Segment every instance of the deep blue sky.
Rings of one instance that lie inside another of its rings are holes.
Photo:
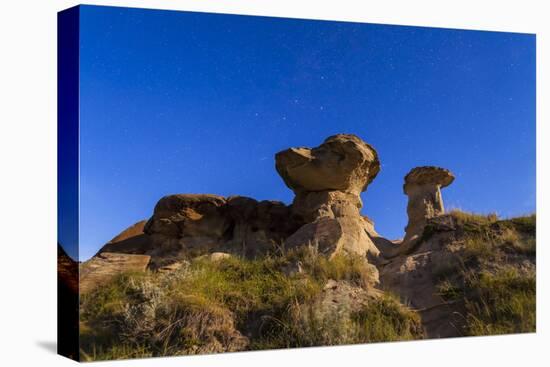
[[[290,203],[294,196],[274,170],[274,153],[291,146],[315,146],[334,133],[355,133],[377,149],[383,169],[363,196],[363,212],[375,220],[376,229],[387,238],[401,238],[406,221],[406,197],[402,191],[403,176],[414,166],[437,165],[451,169],[456,175],[455,183],[443,191],[445,206],[478,212],[496,212],[506,217],[535,211],[535,39],[534,35],[365,24],[84,6],[81,10],[80,98],[81,196],[80,260],[90,257],[106,242],[132,223],[149,217],[158,198],[171,193],[213,193],[223,195],[241,195]]]

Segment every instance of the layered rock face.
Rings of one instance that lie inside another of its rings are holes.
[[[405,229],[406,233],[403,243],[405,244],[414,240],[421,235],[426,225],[427,220],[445,213],[443,201],[441,193],[441,189],[451,184],[454,180],[454,175],[448,170],[443,168],[430,166],[413,168],[405,177],[405,182],[403,188],[404,192],[408,197],[407,213],[408,215],[408,223]]]
[[[150,261],[150,256],[146,255],[141,255],[118,253],[102,252],[102,253],[85,262],[80,265],[80,292],[85,293],[90,291],[113,278],[118,274],[126,272],[136,272],[145,271]]]
[[[368,230],[372,225],[359,214],[362,204],[360,195],[374,179],[380,170],[380,165],[377,153],[372,147],[354,135],[339,134],[328,138],[317,148],[291,148],[276,154],[276,168],[286,184],[296,195],[291,208],[292,214],[306,224],[285,240],[285,247],[289,248],[306,245],[316,246],[322,253],[333,255],[342,251],[362,255],[378,256],[379,251],[369,237]]]

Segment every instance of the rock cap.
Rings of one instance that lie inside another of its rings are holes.
[[[355,135],[349,134],[339,134],[328,137],[320,146],[314,148],[301,147],[288,149],[275,154],[276,168],[286,185],[296,193],[315,191],[328,191],[332,190],[348,192],[358,195],[365,190],[377,175],[380,170],[380,164],[377,152],[374,148]]]
[[[420,166],[412,169],[405,177],[405,182],[403,188],[406,195],[409,187],[413,185],[418,185],[418,186],[430,184],[433,185],[438,185],[442,188],[448,186],[454,181],[455,177],[453,173],[449,170],[444,168],[433,166]]]

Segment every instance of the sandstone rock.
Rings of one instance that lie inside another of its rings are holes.
[[[207,194],[177,194],[163,197],[156,205],[152,216],[145,226],[144,231],[150,238],[150,248],[146,253],[152,257],[151,268],[156,269],[167,265],[182,258],[204,254],[219,248],[230,227],[230,222],[226,212],[226,198],[217,195]]]
[[[365,288],[356,286],[344,281],[337,281],[329,279],[325,285],[322,293],[319,298],[318,311],[320,312],[320,316],[325,315],[334,315],[339,314],[339,316],[349,317],[351,313],[359,311],[371,301],[381,297],[384,293],[374,288]]]
[[[177,194],[163,197],[155,206],[153,216],[147,223],[144,229],[145,233],[150,234],[158,233],[174,237],[204,237],[221,238],[228,227],[227,217],[223,214],[223,207],[226,202],[225,198],[216,195],[204,194]]]
[[[258,201],[254,199],[240,196],[235,196],[227,198],[227,208],[231,226],[231,234],[228,239],[223,248],[228,252],[235,253],[248,257],[255,257],[277,249],[287,237],[299,228],[302,223],[299,219],[292,215],[291,209],[283,203],[278,201]]]
[[[284,244],[286,248],[308,245],[317,246],[320,252],[330,256],[343,252],[378,257],[379,251],[367,233],[373,228],[372,224],[364,220],[360,213],[362,202],[359,195],[378,174],[380,166],[376,150],[356,136],[343,134],[329,137],[318,148],[292,148],[276,154],[276,168],[287,186],[296,193],[291,209],[293,215],[306,224],[286,239]]]
[[[276,154],[276,169],[283,179],[286,185],[296,193],[307,191],[343,191],[358,195],[373,181],[380,169],[380,165],[376,151],[369,145],[355,135],[339,134],[328,138],[318,147],[312,149],[308,148],[291,148]]]
[[[126,272],[141,271],[145,271],[151,257],[147,255],[138,255],[104,252],[95,256],[89,260],[81,264],[80,269],[80,292],[85,293],[91,291],[97,286],[105,283],[117,275]]]
[[[293,202],[292,209],[292,213],[300,218],[307,223],[323,217],[334,218],[347,216],[360,217],[360,210],[363,205],[359,196],[340,191],[315,191],[313,192],[301,192],[297,194]]]
[[[426,220],[431,225],[435,226],[435,234],[428,239],[421,242],[409,253],[400,253],[381,267],[380,274],[381,289],[399,295],[402,299],[407,301],[410,307],[419,313],[428,338],[454,337],[461,336],[460,326],[464,321],[463,313],[457,312],[455,305],[445,301],[439,294],[437,287],[442,269],[451,269],[459,266],[460,262],[455,254],[463,248],[463,241],[457,241],[457,228],[449,230],[448,224],[454,222],[448,214]]]
[[[374,222],[367,216],[363,215],[362,218],[365,224],[365,229],[369,236],[378,236],[380,235],[376,232]]]
[[[147,222],[146,219],[142,221],[138,222],[128,228],[115,237],[104,246],[102,248],[99,252],[108,252],[134,254],[146,254],[152,247],[152,239],[144,233],[144,228]]]
[[[339,253],[345,252],[365,256],[369,254],[375,257],[379,255],[379,251],[369,237],[364,228],[364,224],[360,219],[353,217],[346,217],[336,218],[322,217],[315,221],[307,224],[302,227],[285,241],[285,248],[289,249],[297,247],[310,245],[316,247],[320,253],[331,257]]]
[[[380,279],[383,291],[389,291],[400,295],[401,299],[406,300],[412,309],[419,311],[428,337],[445,337],[458,336],[455,329],[452,324],[452,310],[437,293],[432,270],[434,267],[434,259],[432,251],[423,251],[408,255],[402,255],[394,259],[387,265],[383,267],[380,273]]]
[[[405,177],[404,192],[409,198],[407,207],[408,221],[406,229],[406,233],[403,244],[407,245],[412,241],[416,240],[422,233],[426,224],[426,220],[440,215],[444,214],[444,207],[440,189],[450,185],[454,180],[454,176],[449,170],[442,168],[430,166],[413,168]]]
[[[240,196],[234,196],[227,198],[215,195],[178,194],[164,197],[157,203],[153,215],[147,222],[143,221],[137,223],[122,232],[106,244],[98,253],[112,252],[131,254],[151,255],[150,269],[158,270],[182,259],[220,251],[248,257],[255,257],[277,249],[287,237],[304,223],[293,216],[290,208],[281,202],[275,201],[258,201],[254,199]]]

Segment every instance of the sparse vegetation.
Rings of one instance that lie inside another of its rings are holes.
[[[536,220],[536,215],[502,220],[495,216],[484,216],[454,211],[450,214],[458,221],[457,227],[465,230],[459,239],[462,243],[462,250],[457,252],[455,258],[435,276],[439,279],[438,288],[439,294],[445,299],[451,301],[460,301],[464,311],[464,333],[468,335],[487,335],[511,333],[535,332],[536,301],[535,292]]]
[[[467,231],[477,231],[485,227],[494,223],[498,220],[497,214],[493,213],[486,215],[474,213],[470,213],[463,211],[455,209],[449,213],[455,220],[458,226]]]
[[[214,261],[205,256],[186,261],[180,269],[165,273],[155,272],[123,274],[108,283],[81,297],[81,356],[83,360],[119,359],[139,357],[223,352],[228,351],[317,346],[418,339],[424,337],[419,315],[388,294],[375,296],[364,290],[370,290],[373,282],[372,269],[362,256],[336,255],[330,259],[318,253],[314,247],[306,246],[294,250],[250,260],[234,257]],[[535,296],[536,216],[501,220],[494,215],[486,216],[453,211],[453,250],[434,265],[432,271],[436,281],[438,294],[451,303],[463,317],[462,333],[466,335],[486,335],[535,331]],[[359,301],[353,296],[354,308],[340,299],[336,304],[325,300],[326,285],[331,279],[368,294]],[[438,233],[436,227],[427,227],[432,236]]]
[[[85,360],[117,359],[150,356],[209,353],[226,351],[358,343],[418,338],[420,330],[418,317],[393,299],[387,298],[373,300],[356,313],[327,312],[318,300],[327,279],[341,280],[355,287],[368,287],[370,272],[362,257],[339,255],[330,260],[316,252],[314,248],[308,247],[276,256],[268,256],[254,261],[233,257],[217,261],[194,259],[176,271],[164,274],[160,273],[125,274],[81,298],[81,356]],[[291,274],[285,273],[284,268],[299,263],[302,271]]]
[[[515,268],[508,267],[492,272],[484,271],[479,274],[469,274],[466,280],[466,294],[471,296],[466,298],[467,322],[467,331],[469,335],[488,335],[531,332],[536,331],[536,302],[535,291],[536,287],[534,274],[520,274]]]
[[[363,339],[370,342],[409,340],[421,339],[423,335],[420,319],[417,313],[403,307],[394,297],[388,295],[374,302],[370,303],[369,305],[353,315],[353,321],[359,326],[357,329],[359,333],[357,339],[360,343]]]
[[[358,310],[347,313],[344,306],[330,311],[318,302],[291,305],[288,316],[283,319],[277,332],[266,335],[255,342],[252,349],[268,349],[290,347],[302,347],[340,345],[350,344],[421,339],[423,334],[419,316],[413,311],[406,308],[394,297],[387,295],[380,298],[373,298]]]

